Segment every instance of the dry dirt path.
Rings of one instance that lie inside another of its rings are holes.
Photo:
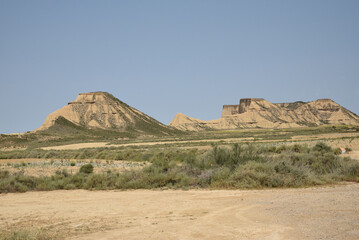
[[[246,138],[236,138],[214,139],[192,140],[170,141],[161,141],[139,142],[129,143],[111,144],[108,142],[93,142],[72,144],[56,146],[43,147],[40,149],[47,150],[74,150],[86,148],[115,147],[143,146],[165,145],[172,144],[176,145],[177,144],[198,144],[202,146],[195,146],[198,147],[203,147],[207,148],[212,143],[224,142],[229,143],[233,143],[250,142],[255,140],[251,137]],[[343,133],[339,134],[327,134],[315,135],[295,136],[291,139],[296,141],[292,143],[295,143],[303,144],[316,142],[321,139],[326,141],[325,142],[335,148],[338,147],[349,147],[356,150],[359,150],[359,139],[342,139],[345,137],[358,137],[359,135],[358,133]],[[261,143],[283,142],[285,139],[273,140],[263,140],[259,139],[254,142]],[[203,146],[204,143],[208,143],[208,145]],[[188,146],[187,148],[191,148],[194,146]],[[291,144],[288,141],[287,144]]]
[[[225,139],[215,140],[211,139],[209,140],[198,140],[176,141],[163,141],[147,142],[129,143],[115,144],[111,144],[107,142],[96,142],[86,143],[72,144],[56,146],[43,147],[40,149],[47,150],[74,150],[86,148],[91,148],[110,147],[119,147],[140,146],[152,146],[157,145],[178,144],[198,143],[209,142],[207,143],[218,142],[223,141],[230,142],[235,140],[240,141],[242,140],[234,139]]]
[[[119,147],[140,146],[152,146],[157,145],[178,144],[198,143],[209,142],[207,143],[218,142],[223,141],[230,142],[235,140],[240,141],[242,140],[234,139],[223,139],[215,140],[211,139],[209,140],[197,140],[175,141],[165,141],[143,142],[126,143],[116,144],[111,144],[108,142],[96,142],[86,143],[72,144],[56,146],[43,147],[40,149],[47,150],[74,150],[86,148],[91,148],[110,147]]]
[[[359,239],[359,184],[347,184],[327,187],[299,189],[259,190],[205,190],[175,191],[171,190],[163,191],[156,190],[114,191],[87,191],[81,190],[4,194],[0,195],[0,228],[13,228],[46,227],[61,234],[64,239],[185,239]]]

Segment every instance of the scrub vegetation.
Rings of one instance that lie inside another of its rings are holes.
[[[23,192],[33,190],[40,191],[62,189],[86,189],[90,190],[125,189],[150,189],[154,188],[171,189],[207,188],[222,189],[249,189],[291,187],[301,187],[335,183],[343,181],[359,181],[359,161],[339,156],[340,152],[319,141],[314,147],[296,144],[292,145],[234,144],[230,146],[221,146],[213,145],[211,149],[207,150],[173,148],[169,149],[152,149],[145,151],[136,150],[90,149],[71,151],[43,151],[39,153],[59,157],[55,154],[69,154],[72,158],[74,154],[85,154],[84,158],[94,157],[98,158],[105,156],[119,161],[123,158],[152,163],[140,169],[121,172],[112,171],[93,173],[93,165],[89,164],[83,166],[78,173],[70,174],[66,171],[57,171],[55,175],[43,177],[26,176],[22,173],[11,174],[7,171],[0,171],[0,192]]]
[[[46,229],[22,229],[20,230],[6,230],[0,231],[0,239],[7,240],[52,240],[61,239],[59,235],[55,233],[53,233]]]
[[[205,141],[233,139],[243,140],[247,139],[252,142],[271,141],[293,141],[293,137],[316,137],[319,141],[326,134],[343,134],[343,138],[348,134],[359,133],[359,127],[340,125],[331,125],[301,128],[281,129],[251,129],[225,130],[194,132],[185,132],[174,129],[167,131],[168,135],[164,135],[162,130],[154,127],[149,135],[142,135],[130,129],[129,131],[123,132],[101,129],[88,129],[84,127],[76,125],[63,118],[59,118],[54,126],[44,131],[31,132],[18,135],[14,135],[0,134],[0,148],[19,148],[32,149],[50,146],[56,146],[76,143],[93,142],[107,142],[113,144],[133,143],[154,141],[169,142],[193,141],[197,140],[201,141]],[[181,145],[188,145],[186,143]]]

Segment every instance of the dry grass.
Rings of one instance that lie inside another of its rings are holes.
[[[74,174],[79,172],[80,167],[86,164],[90,163],[95,166],[94,173],[98,174],[103,173],[110,171],[117,172],[122,172],[132,170],[137,170],[141,169],[151,163],[148,162],[137,162],[129,161],[121,160],[123,161],[103,160],[98,159],[93,160],[87,159],[82,160],[74,159],[69,160],[55,159],[6,159],[0,161],[0,170],[5,171],[9,171],[11,175],[18,174],[22,174],[27,176],[42,177],[47,176],[51,176],[59,172],[65,171],[70,174]]]

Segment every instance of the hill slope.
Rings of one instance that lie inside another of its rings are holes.
[[[262,99],[252,98],[241,99],[239,105],[224,105],[221,118],[216,120],[206,121],[192,118],[182,114],[177,114],[169,125],[181,130],[194,131],[198,131],[206,129],[226,129],[249,128],[286,128],[306,126],[317,126],[326,124],[345,125],[350,125],[359,126],[359,117],[347,109],[329,99],[321,99],[311,102],[278,103],[274,104]]]
[[[89,93],[80,93],[75,101],[69,103],[62,108],[52,113],[48,116],[43,124],[37,131],[46,130],[51,131],[59,131],[59,129],[65,129],[79,127],[83,130],[100,130],[98,129],[122,132],[127,132],[143,134],[170,134],[177,131],[166,126],[149,116],[130,106],[116,98],[111,94],[104,92],[91,92]],[[66,125],[66,128],[60,128],[59,125]]]

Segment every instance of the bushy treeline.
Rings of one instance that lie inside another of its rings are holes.
[[[19,174],[11,175],[5,171],[0,172],[0,192],[12,192],[34,190],[79,189],[140,189],[163,188],[212,188],[225,189],[252,188],[285,187],[299,187],[333,183],[341,181],[359,181],[359,165],[358,161],[337,156],[338,152],[323,143],[318,143],[312,148],[302,145],[288,146],[284,145],[267,147],[258,145],[242,145],[236,144],[230,147],[221,147],[215,146],[210,150],[202,152],[195,150],[159,150],[151,152],[149,156],[144,159],[153,163],[140,170],[133,170],[120,173],[110,171],[100,174],[80,172],[71,176],[66,171],[58,172],[54,176],[37,178]]]

